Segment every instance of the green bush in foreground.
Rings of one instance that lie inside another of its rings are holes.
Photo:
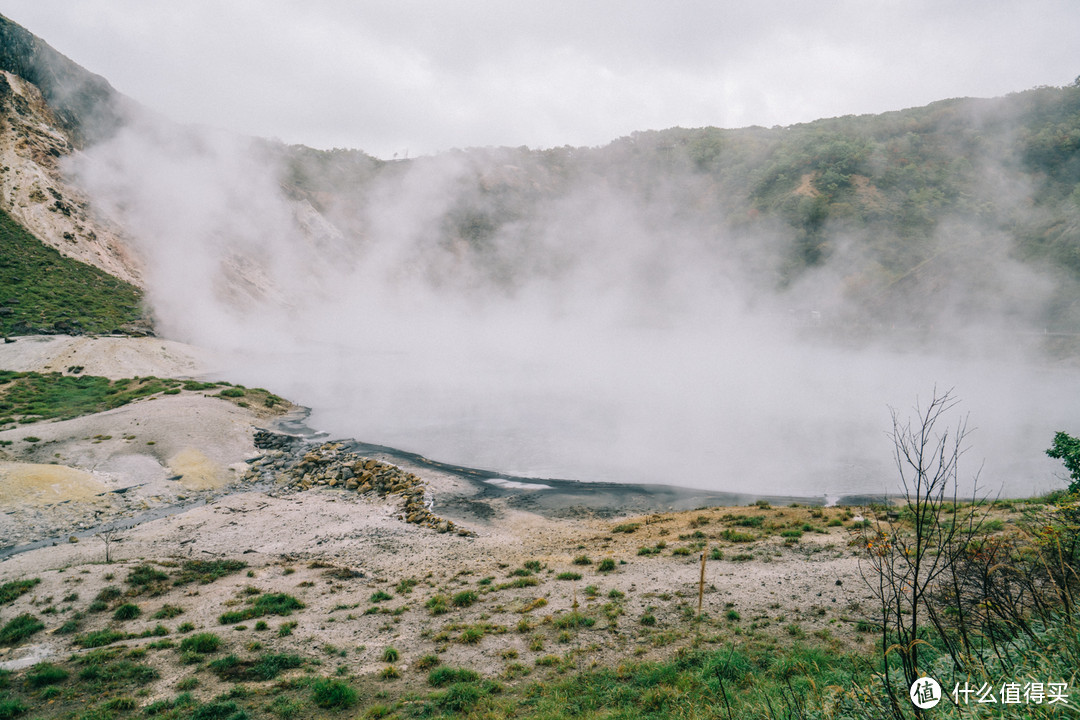
[[[7,699],[0,696],[0,720],[13,720],[27,712],[30,708],[16,699]]]

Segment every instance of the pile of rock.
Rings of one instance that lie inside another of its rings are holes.
[[[344,444],[337,442],[326,443],[313,447],[305,446],[300,439],[259,430],[256,436],[256,446],[267,451],[261,456],[249,461],[252,466],[246,475],[247,479],[271,479],[297,489],[306,490],[321,486],[355,491],[361,493],[374,493],[381,497],[392,495],[400,496],[403,502],[400,518],[407,522],[427,527],[442,533],[454,532],[463,536],[474,536],[471,531],[456,526],[452,521],[440,518],[431,512],[424,482],[417,476],[391,464],[365,457],[348,450]]]

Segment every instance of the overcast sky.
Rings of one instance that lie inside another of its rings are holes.
[[[455,147],[601,145],[636,130],[707,126],[786,125],[825,117],[896,110],[956,96],[995,96],[1036,86],[1070,84],[1080,73],[1080,3],[1075,0],[758,0],[646,2],[642,0],[574,1],[244,0],[4,0],[0,11],[136,100],[178,121],[205,124],[311,146],[359,148],[383,158],[431,153]]]

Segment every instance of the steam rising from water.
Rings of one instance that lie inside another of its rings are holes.
[[[526,218],[503,226],[481,251],[445,238],[445,217],[465,197],[482,202],[469,156],[451,154],[399,166],[326,216],[361,220],[336,227],[305,203],[287,199],[277,180],[282,173],[267,146],[224,135],[147,123],[133,126],[79,158],[70,169],[103,211],[123,219],[147,260],[151,301],[166,336],[230,351],[229,380],[264,387],[313,408],[312,424],[333,434],[415,451],[436,459],[529,476],[662,483],[750,493],[808,495],[893,491],[889,405],[902,411],[939,389],[954,388],[975,430],[961,472],[968,478],[984,463],[981,485],[1013,495],[1057,487],[1056,464],[1043,456],[1055,430],[1077,426],[1078,373],[1032,361],[1019,347],[1024,339],[1001,319],[1036,316],[1048,282],[1007,258],[1004,239],[980,238],[969,259],[981,266],[978,284],[959,275],[941,300],[933,333],[902,327],[875,343],[836,339],[837,318],[853,316],[844,305],[846,268],[859,262],[857,238],[844,239],[826,266],[780,294],[773,269],[778,237],[733,237],[712,217],[685,208],[686,186],[657,187],[647,200],[619,188],[615,179],[584,182],[569,194],[539,204]],[[962,247],[963,228],[952,228],[950,242]]]

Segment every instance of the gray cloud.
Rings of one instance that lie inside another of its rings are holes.
[[[993,96],[1038,85],[1068,84],[1078,71],[1073,29],[1080,25],[1080,6],[1066,0],[977,2],[675,2],[554,2],[529,4],[481,1],[455,3],[315,1],[146,3],[135,0],[11,0],[2,11],[132,97],[171,118],[322,147],[356,147],[385,158],[408,150],[414,155],[455,147],[497,145],[598,145],[635,130],[712,125],[724,127],[789,124],[822,117],[899,109],[953,96]]]

